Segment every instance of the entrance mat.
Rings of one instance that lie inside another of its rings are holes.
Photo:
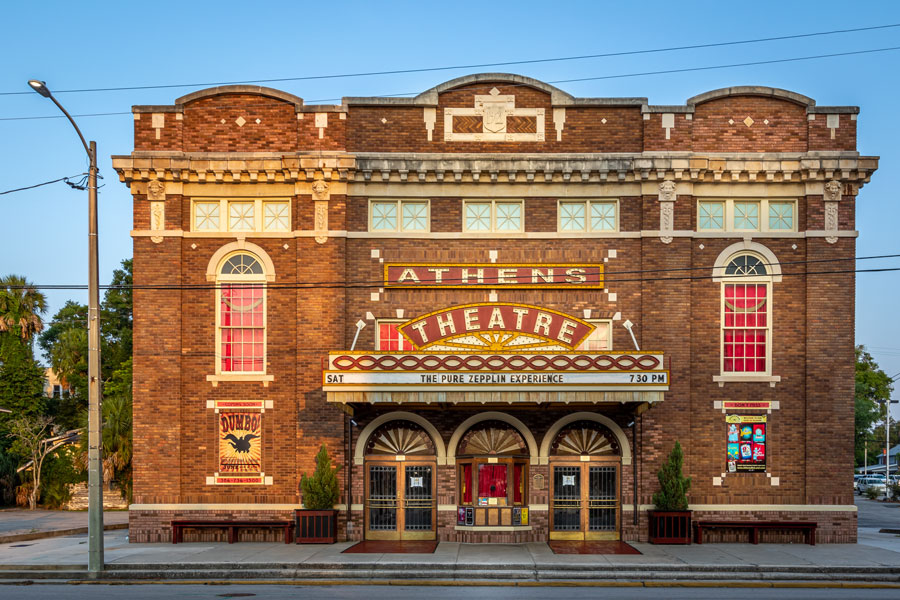
[[[641,552],[625,542],[619,541],[549,541],[548,544],[555,554],[596,554],[600,555],[607,554],[641,554]]]
[[[433,553],[438,545],[438,541],[381,541],[371,540],[360,542],[344,550],[342,553],[375,553],[422,554]]]

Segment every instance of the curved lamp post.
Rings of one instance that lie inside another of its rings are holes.
[[[45,82],[38,80],[28,80],[29,86],[42,96],[51,100],[62,112],[76,130],[90,161],[88,177],[89,221],[89,279],[88,326],[89,434],[89,565],[89,571],[95,573],[102,571],[104,566],[102,490],[103,486],[101,462],[101,426],[100,349],[98,258],[97,175],[97,150],[95,141],[87,142],[72,117],[50,92]]]

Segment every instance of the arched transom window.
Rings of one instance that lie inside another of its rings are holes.
[[[266,275],[261,261],[255,256],[246,252],[239,252],[226,256],[217,272],[217,345],[219,352],[217,371],[221,373],[252,373],[257,374],[265,372],[266,311],[265,302],[265,287]]]
[[[771,306],[771,278],[765,262],[759,255],[743,253],[731,258],[725,266],[722,282],[722,337],[721,368],[722,374],[742,374],[763,375],[771,373],[771,333],[772,329]]]

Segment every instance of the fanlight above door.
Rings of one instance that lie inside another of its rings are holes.
[[[463,437],[459,445],[457,455],[515,455],[526,454],[526,444],[520,433],[506,423],[492,421],[480,423],[468,431]]]
[[[620,451],[617,439],[609,429],[598,423],[591,421],[577,421],[568,425],[561,430],[554,441],[551,450],[551,454],[560,455],[600,456],[607,455],[619,455]]]
[[[430,437],[421,427],[414,423],[405,421],[391,421],[378,428],[369,438],[366,449],[366,454],[401,455],[435,455],[434,445]]]

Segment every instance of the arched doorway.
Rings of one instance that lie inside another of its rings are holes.
[[[436,504],[436,462],[434,442],[421,426],[410,421],[396,420],[385,423],[376,429],[366,442],[364,467],[365,471],[365,538],[375,540],[435,540]]]
[[[476,423],[463,434],[456,450],[456,461],[458,488],[458,506],[472,513],[474,526],[510,526],[527,524],[529,451],[526,441],[521,433],[508,423],[497,420],[487,420]]]
[[[607,428],[598,422],[587,420],[579,420],[565,426],[558,432],[549,449],[550,483],[550,540],[618,540],[620,531],[620,487],[621,453],[616,436]]]

